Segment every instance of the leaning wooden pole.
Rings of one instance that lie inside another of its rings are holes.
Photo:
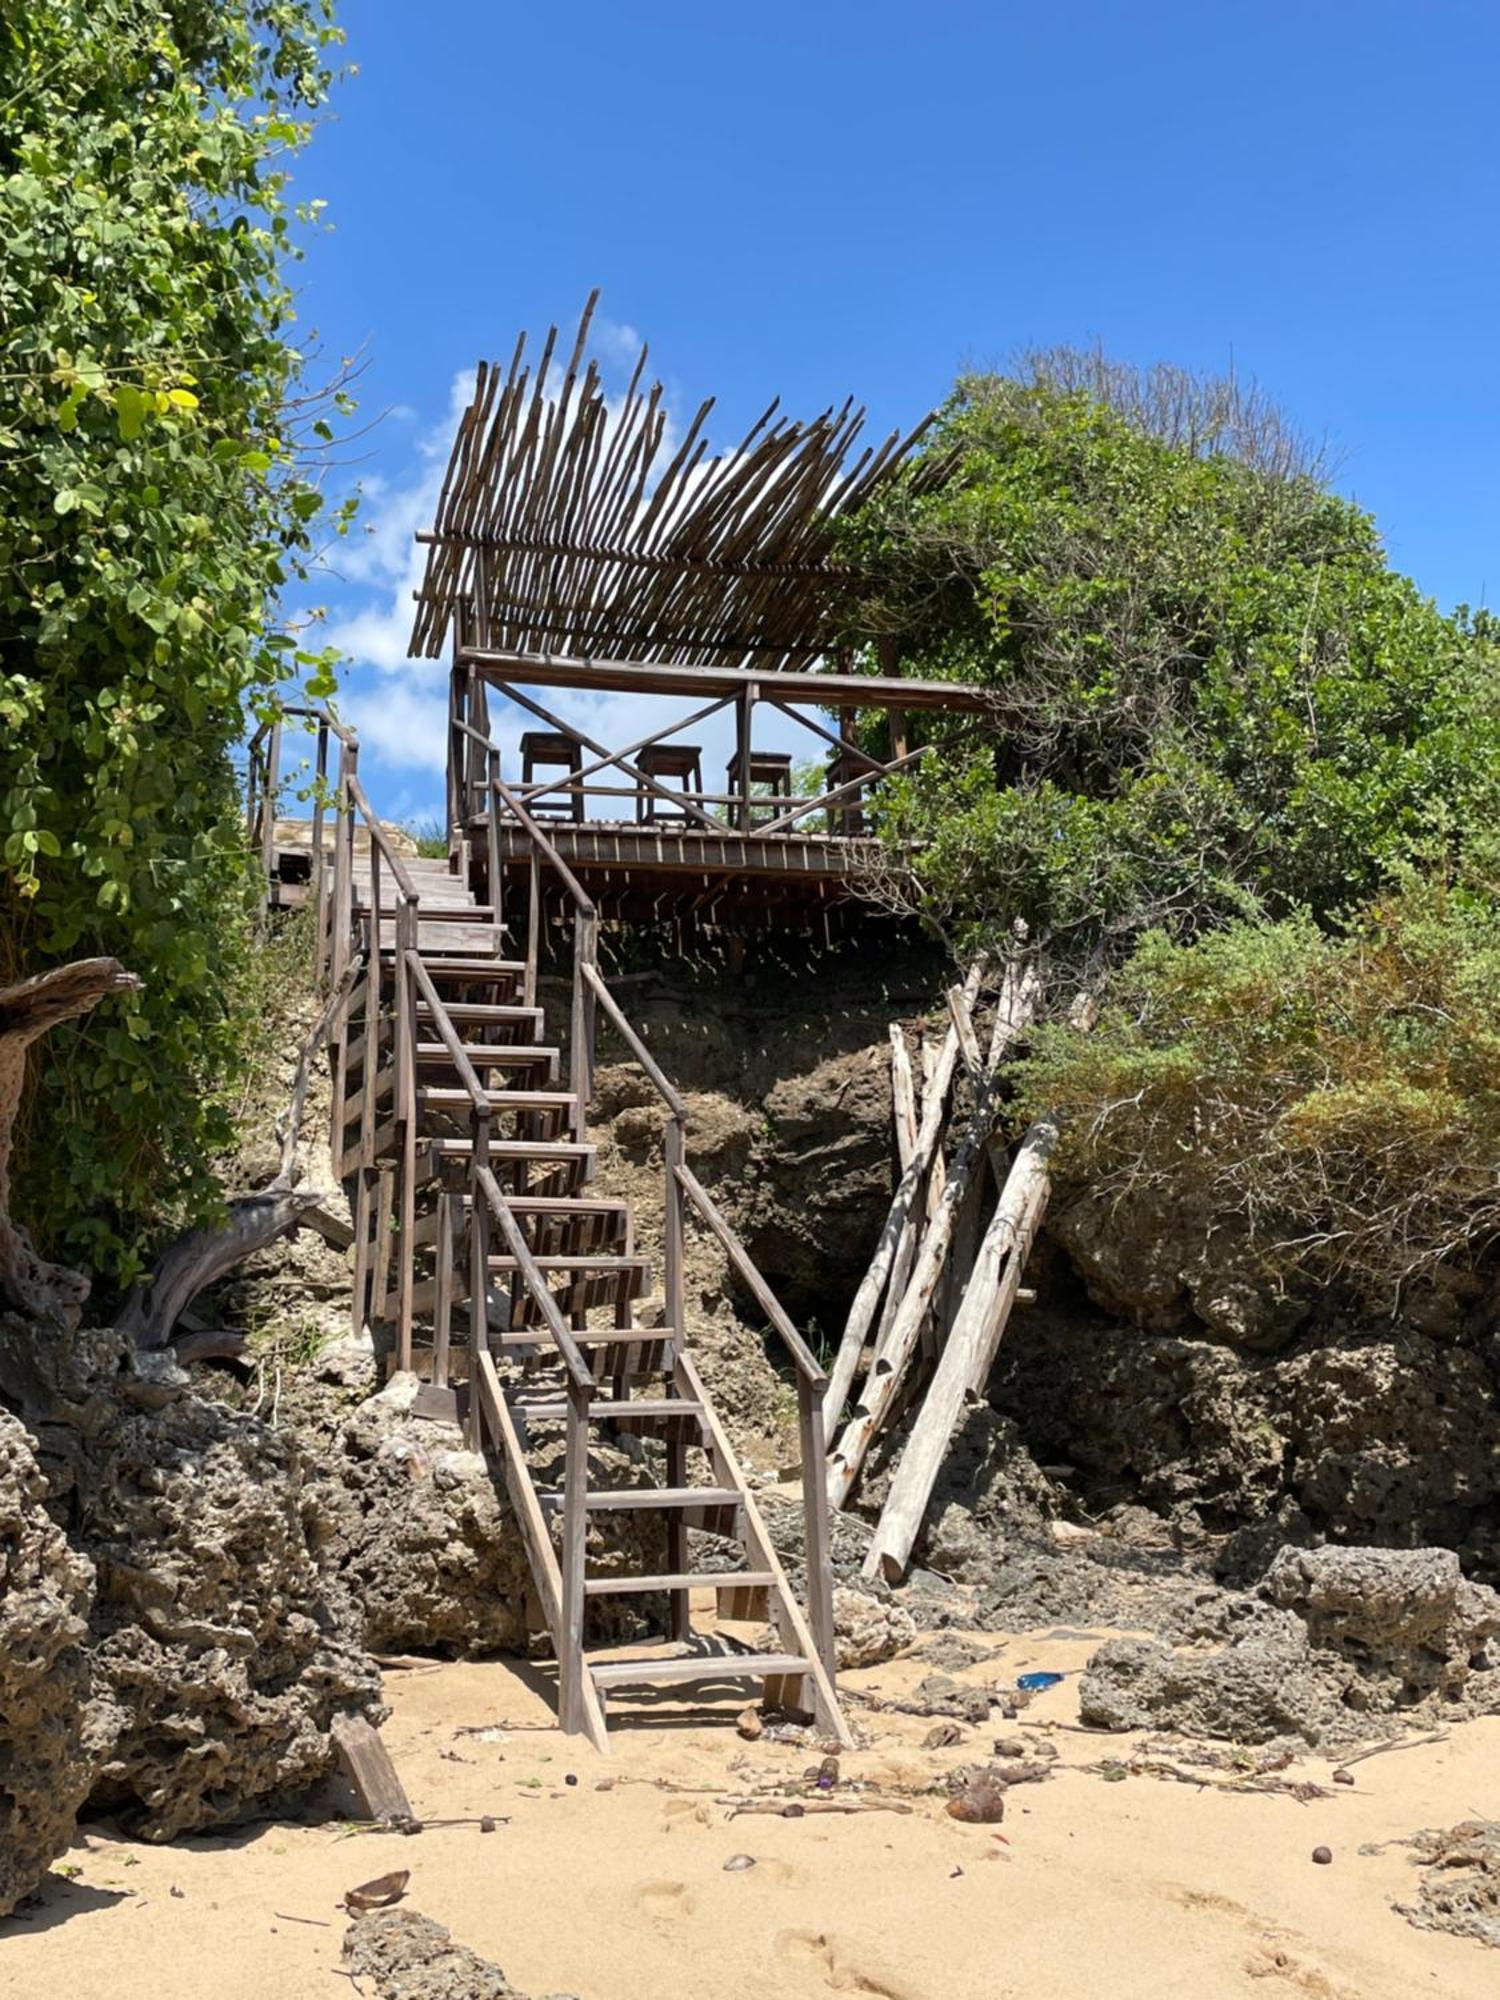
[[[960,1052],[957,1030],[950,1027],[932,1077],[924,1094],[923,1115],[914,1151],[898,1185],[870,1266],[853,1300],[823,1403],[824,1429],[830,1435],[841,1417],[865,1343],[892,1270],[911,1208],[922,1188],[941,1139],[948,1097]],[[977,994],[983,974],[983,962],[975,962],[964,981],[964,993],[971,1002]]]
[[[1031,1021],[1039,994],[1035,969],[1011,969],[1003,985],[992,1034],[987,1075],[977,1097],[970,1125],[953,1159],[938,1211],[926,1230],[902,1303],[877,1351],[858,1403],[828,1463],[830,1505],[842,1508],[852,1491],[872,1441],[888,1416],[935,1297],[972,1176],[983,1166],[989,1137],[999,1106],[997,1066]],[[961,1039],[956,1023],[952,1035],[956,1047]]]
[[[1047,1204],[1050,1187],[1048,1164],[1060,1127],[1051,1114],[1032,1125],[1017,1152],[998,1203],[983,1238],[961,1304],[901,1458],[863,1568],[865,1578],[898,1581],[904,1575],[940,1469],[962,1417],[989,1372],[1017,1296],[1021,1275]]]
[[[982,1394],[1019,1292],[1021,1278],[1050,1196],[1050,1160],[1060,1133],[1059,1115],[1050,1112],[1031,1125],[1018,1148],[983,1239],[954,1324],[905,1447],[863,1567],[866,1579],[894,1582],[904,1576],[942,1464],[967,1407]],[[1073,1026],[1086,1031],[1098,1014],[1097,993],[1082,995],[1069,1016]]]

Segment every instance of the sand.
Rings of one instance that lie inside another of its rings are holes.
[[[92,1831],[78,1841],[37,1905],[0,1925],[0,1994],[34,2000],[293,2000],[354,1992],[339,1970],[344,1888],[398,1867],[412,1870],[408,1904],[443,1922],[532,1996],[571,1991],[586,2000],[733,2000],[849,1993],[898,2000],[1162,2000],[1285,1993],[1329,2000],[1491,2000],[1500,1988],[1500,1958],[1479,1944],[1417,1931],[1390,1907],[1417,1879],[1407,1849],[1362,1855],[1359,1848],[1500,1809],[1500,1718],[1458,1726],[1444,1743],[1402,1749],[1358,1764],[1355,1785],[1308,1804],[1132,1776],[1114,1783],[1083,1769],[1140,1741],[1055,1730],[1056,1776],[1009,1792],[1003,1830],[953,1821],[937,1796],[917,1800],[912,1814],[730,1818],[717,1799],[800,1776],[816,1753],[787,1744],[743,1742],[725,1721],[737,1702],[670,1727],[649,1703],[619,1703],[607,1760],[552,1727],[544,1678],[512,1662],[391,1671],[386,1738],[426,1829],[418,1836],[353,1831],[338,1820],[272,1824],[155,1849]],[[870,1745],[842,1759],[843,1777],[922,1786],[953,1764],[988,1755],[996,1735],[1038,1737],[1076,1718],[1076,1677],[1036,1698],[1019,1725],[996,1720],[948,1750],[923,1750],[932,1721],[850,1706]],[[1033,1635],[991,1640],[1003,1653],[956,1676],[982,1684],[1040,1667],[1076,1670],[1101,1636]],[[849,1689],[899,1696],[932,1668],[905,1658],[846,1677]],[[1329,1760],[1309,1755],[1283,1776],[1329,1783]],[[493,1833],[440,1823],[487,1814],[500,1821]],[[754,1868],[725,1871],[735,1854],[754,1856]],[[1332,1866],[1313,1865],[1312,1849],[1331,1847]]]

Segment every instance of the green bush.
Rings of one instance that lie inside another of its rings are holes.
[[[1042,1028],[1020,1072],[1019,1117],[1058,1107],[1066,1116],[1055,1171],[1103,1198],[1145,1192],[1194,1214],[1237,1218],[1277,1272],[1294,1283],[1339,1282],[1367,1306],[1390,1309],[1411,1279],[1445,1265],[1470,1268],[1494,1245],[1500,1226],[1500,910],[1488,881],[1439,880],[1411,872],[1346,923],[1326,932],[1305,915],[1272,923],[1237,923],[1188,945],[1149,935],[1114,979],[1099,1024],[1086,1036],[1055,1023]]]
[[[855,636],[897,638],[904,671],[981,683],[995,692],[990,718],[937,723],[934,754],[887,794],[884,832],[915,859],[919,904],[965,946],[1022,918],[1056,953],[1123,952],[1149,926],[1182,935],[1230,918],[1307,909],[1320,919],[1375,888],[1410,851],[1493,818],[1500,799],[1500,717],[1494,697],[1496,636],[1487,618],[1446,617],[1387,565],[1371,518],[1300,470],[1295,452],[1233,454],[1234,425],[1209,425],[1192,446],[1158,434],[1138,395],[1116,410],[1048,369],[1027,382],[980,375],[961,382],[926,450],[955,458],[949,483],[919,498],[899,488],[858,520],[848,550],[870,578]]]
[[[245,1045],[243,982],[252,887],[232,761],[249,717],[301,670],[325,692],[327,669],[276,622],[275,594],[304,565],[321,500],[304,466],[329,436],[328,414],[304,388],[285,267],[297,253],[286,166],[330,84],[331,0],[32,0],[0,22],[0,342],[6,385],[0,435],[0,983],[75,955],[112,953],[145,978],[145,988],[50,1042],[16,1166],[17,1201],[40,1237],[64,1253],[129,1276],[148,1220],[208,1213],[218,1195],[210,1163],[229,1137],[232,1092]]]

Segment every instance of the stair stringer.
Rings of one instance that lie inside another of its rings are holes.
[[[674,1376],[683,1395],[700,1403],[709,1437],[708,1450],[722,1484],[738,1489],[745,1519],[745,1543],[751,1567],[772,1573],[773,1619],[788,1650],[808,1659],[807,1677],[813,1683],[813,1709],[818,1724],[848,1750],[856,1747],[824,1662],[820,1659],[813,1634],[749,1489],[746,1477],[719,1419],[712,1400],[689,1354],[679,1346],[675,1359]]]
[[[560,1672],[565,1670],[565,1652],[577,1660],[582,1657],[583,1635],[563,1632],[563,1588],[561,1571],[515,1424],[509,1410],[492,1356],[480,1347],[473,1360],[473,1392],[480,1397],[488,1427],[500,1441],[503,1473],[551,1637]],[[590,1673],[579,1675],[581,1707],[585,1732],[596,1751],[608,1755],[609,1745],[603,1709]]]

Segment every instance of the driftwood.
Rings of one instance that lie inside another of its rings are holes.
[[[998,1066],[1007,1050],[1025,1029],[1035,1010],[1039,981],[1030,968],[1008,972],[997,1008],[985,1081],[978,1094],[970,1124],[953,1159],[938,1213],[927,1229],[902,1302],[875,1357],[858,1404],[828,1463],[829,1502],[840,1508],[849,1497],[873,1439],[889,1415],[927,1315],[931,1311],[970,1182],[984,1162],[991,1129],[999,1109]],[[962,1044],[957,1024],[951,1034],[956,1049]]]
[[[150,1277],[134,1290],[116,1321],[117,1329],[131,1339],[140,1351],[166,1346],[184,1308],[206,1287],[249,1256],[266,1247],[297,1226],[304,1214],[321,1199],[316,1193],[275,1188],[230,1199],[228,1221],[221,1227],[195,1227],[182,1232],[160,1256]]]
[[[958,1032],[951,1026],[924,1094],[923,1113],[915,1149],[896,1190],[870,1266],[853,1300],[822,1407],[825,1429],[830,1432],[842,1414],[863,1347],[894,1266],[906,1224],[939,1147],[948,1095],[959,1056]],[[970,1000],[977,992],[984,967],[977,962],[966,978],[963,991]]]
[[[116,1323],[141,1352],[166,1346],[191,1300],[237,1264],[306,1222],[334,1240],[352,1241],[352,1233],[326,1210],[324,1196],[315,1190],[295,1191],[291,1185],[315,1052],[328,1037],[350,997],[364,962],[362,955],[348,965],[300,1050],[289,1107],[276,1126],[281,1148],[279,1172],[265,1190],[229,1199],[226,1224],[191,1228],[172,1241],[158,1259],[151,1274],[131,1295]],[[240,1357],[245,1345],[235,1335],[191,1330],[175,1343],[179,1360]]]
[[[398,1825],[413,1823],[415,1815],[388,1751],[375,1728],[361,1716],[342,1714],[332,1719],[331,1736],[340,1766],[355,1791],[368,1819]]]
[[[26,1232],[11,1220],[9,1212],[9,1171],[14,1125],[20,1106],[28,1047],[53,1027],[83,1015],[109,995],[141,988],[142,982],[112,958],[94,958],[59,967],[0,991],[0,1301],[34,1316],[55,1318],[76,1327],[90,1286],[82,1275],[39,1258]]]
[[[960,1307],[922,1407],[905,1446],[862,1569],[867,1579],[899,1580],[904,1574],[940,1468],[966,1409],[981,1396],[1020,1288],[1020,1279],[1050,1195],[1049,1162],[1061,1129],[1055,1113],[1034,1121],[1019,1146],[974,1263]],[[1087,1028],[1097,1013],[1097,998],[1087,993],[1071,1012],[1073,1026]]]
[[[966,1408],[975,1400],[988,1374],[1019,1289],[1019,1281],[1049,1194],[1048,1161],[1058,1136],[1058,1122],[1049,1116],[1033,1124],[1019,1148],[1005,1188],[984,1235],[962,1301],[927,1394],[905,1446],[863,1568],[865,1577],[898,1580],[903,1576],[941,1465]]]
[[[920,1123],[913,1069],[905,1035],[899,1023],[891,1023],[889,1030],[892,1060],[893,1121],[897,1148],[898,1177],[904,1176],[916,1153]],[[917,1238],[917,1217],[915,1206],[906,1216],[881,1311],[876,1341],[883,1339],[908,1281]]]

